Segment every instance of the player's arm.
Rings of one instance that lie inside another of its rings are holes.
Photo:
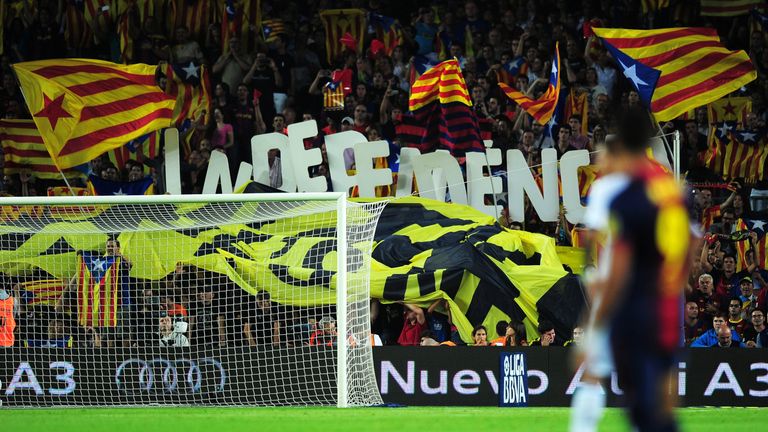
[[[623,294],[626,286],[630,271],[631,264],[634,252],[629,242],[624,239],[617,239],[613,244],[609,252],[612,256],[612,261],[607,276],[604,281],[602,293],[602,299],[596,311],[595,318],[596,326],[604,326],[608,318]]]

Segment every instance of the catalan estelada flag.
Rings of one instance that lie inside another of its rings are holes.
[[[515,79],[520,75],[527,74],[528,68],[528,64],[522,56],[509,61],[496,71],[497,82],[502,82],[510,86],[515,86]]]
[[[709,136],[709,146],[705,158],[705,166],[726,179],[743,178],[750,182],[766,180],[766,163],[768,163],[768,146],[765,142],[763,134],[757,131],[737,130],[725,122],[713,128]]]
[[[344,102],[345,96],[342,82],[329,81],[323,89],[323,109],[330,111],[344,110]]]
[[[29,110],[52,159],[59,168],[68,168],[88,162],[94,158],[133,139],[152,131],[170,126],[176,98],[164,93],[155,83],[155,74],[157,67],[143,64],[122,65],[96,60],[72,59],[57,59],[18,63],[13,65],[20,82]]]
[[[104,256],[90,252],[82,252],[78,257],[77,289],[78,307],[78,321],[81,326],[106,327],[116,327],[118,319],[117,315],[119,302],[120,286],[120,274],[121,258],[116,256]]]
[[[532,116],[537,123],[544,125],[548,123],[553,115],[559,98],[560,90],[560,69],[559,44],[556,43],[548,87],[544,94],[537,99],[534,99],[521,92],[525,89],[515,89],[501,82],[498,84],[506,95]]]
[[[708,105],[708,120],[709,124],[713,124],[725,122],[737,122],[741,128],[746,127],[746,118],[748,113],[752,111],[752,100],[748,97],[727,97],[713,102]]]
[[[751,231],[757,233],[757,240],[754,244],[750,241],[737,241],[733,242],[738,256],[737,263],[737,272],[746,269],[747,258],[746,260],[747,251],[753,250],[754,254],[755,264],[760,268],[765,268],[765,265],[768,264],[768,249],[766,241],[766,222],[759,220],[740,219],[734,223],[736,232]]]
[[[701,7],[700,14],[703,16],[708,16],[729,17],[749,14],[751,10],[763,4],[764,0],[701,0]]]
[[[21,290],[21,296],[24,300],[27,306],[32,306],[55,305],[63,293],[66,287],[66,282],[60,279],[48,279],[25,282],[18,285]]]
[[[683,27],[652,30],[640,30],[593,28],[594,32],[601,40],[618,64],[620,71],[632,84],[639,94],[642,102],[654,115],[657,121],[669,121],[691,109],[717,100],[756,79],[757,74],[746,52],[729,50],[721,42],[715,29]]]
[[[260,32],[253,32],[250,28],[261,28],[262,24],[261,19],[261,15],[260,0],[225,0],[223,4],[223,11],[220,12],[221,16],[222,51],[227,54],[229,50],[229,40],[233,37],[239,38],[240,42],[240,46],[244,52],[251,52],[256,43],[256,36]]]
[[[208,68],[204,65],[199,65],[192,62],[186,64],[166,64],[164,70],[167,78],[166,93],[170,96],[175,98],[176,102],[173,114],[172,124],[179,127],[186,119],[197,120],[205,113],[204,124],[207,124],[212,112],[212,100],[210,96],[210,90],[211,86]]]
[[[387,56],[391,56],[394,48],[403,43],[402,27],[396,19],[376,13],[372,12],[369,16],[370,25],[375,29],[378,40],[381,40],[384,46]]]
[[[482,135],[476,114],[471,108],[472,104],[458,61],[453,59],[443,62],[422,74],[413,84],[409,101],[410,114],[403,116],[403,122],[410,130],[399,132],[401,137],[406,137],[405,146],[418,148],[422,153],[442,149],[448,150],[454,157],[461,158],[469,151],[484,151]]]
[[[335,59],[343,53],[347,49],[341,41],[342,37],[348,33],[354,39],[357,53],[363,53],[363,44],[367,29],[366,12],[361,9],[330,9],[320,11],[320,17],[325,29],[327,62],[333,64]]]
[[[150,195],[154,194],[154,185],[152,177],[147,176],[140,180],[129,182],[113,181],[105,180],[95,176],[91,175],[88,180],[88,188],[91,195],[105,195],[109,196],[118,195]]]
[[[287,28],[285,22],[281,19],[268,19],[262,21],[261,26],[264,41],[267,43],[271,43],[275,41],[279,35],[287,33]]]
[[[63,174],[67,178],[73,178],[84,177],[84,173],[75,169],[65,169],[60,173],[50,156],[34,121],[25,119],[9,119],[0,121],[0,142],[2,146],[4,165],[3,172],[7,175],[18,174],[25,170],[29,170],[33,176],[42,179],[61,180]]]

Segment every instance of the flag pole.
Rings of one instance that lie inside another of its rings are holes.
[[[653,113],[649,111],[649,115],[651,119],[652,123],[656,124],[660,137],[664,145],[665,149],[669,154],[671,160],[673,171],[677,173],[675,177],[679,181],[679,155],[676,154],[676,151],[679,152],[679,141],[677,150],[674,149],[669,143],[667,139],[666,134],[660,124],[656,119]]]
[[[68,180],[64,174],[61,168],[56,163],[57,168],[63,179],[71,196],[76,196],[76,195],[73,190],[73,189]]]

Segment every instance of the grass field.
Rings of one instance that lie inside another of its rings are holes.
[[[127,432],[266,431],[294,431],[299,432],[352,431],[442,432],[475,431],[480,432],[521,430],[526,432],[539,431],[567,431],[569,412],[567,408],[529,408],[517,409],[457,407],[410,407],[406,408],[373,408],[355,409],[317,408],[152,408],[15,410],[0,410],[0,429],[4,432],[25,431],[77,432],[88,431]],[[768,422],[768,409],[746,408],[689,408],[678,411],[684,431],[726,431],[730,432],[763,430]],[[609,409],[601,425],[600,431],[629,431],[627,423],[619,409]]]

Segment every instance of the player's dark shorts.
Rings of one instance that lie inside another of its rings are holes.
[[[643,341],[641,337],[619,331],[614,331],[611,336],[611,342],[615,365],[619,380],[619,387],[623,390],[626,400],[626,404],[633,424],[641,431],[658,431],[675,430],[674,423],[670,423],[670,419],[659,416],[664,412],[663,405],[666,401],[661,392],[667,391],[666,387],[667,383],[666,379],[676,362],[676,353],[663,350],[651,341]]]

